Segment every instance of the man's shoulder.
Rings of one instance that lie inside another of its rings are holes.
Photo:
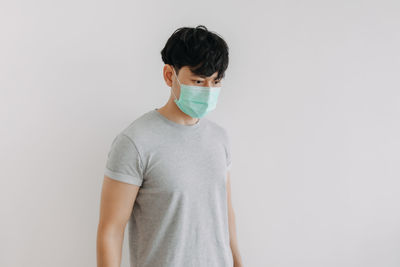
[[[151,132],[154,125],[155,118],[152,113],[154,111],[150,110],[142,114],[129,123],[120,133],[129,137],[132,139],[136,139],[146,135],[150,132]]]
[[[220,135],[225,138],[228,134],[227,128],[223,125],[217,122],[207,118],[204,119],[207,120],[207,124],[211,127],[214,132]]]

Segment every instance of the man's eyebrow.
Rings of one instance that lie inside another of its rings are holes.
[[[206,75],[196,74],[192,74],[192,76],[197,76],[202,78],[206,78],[207,76]],[[216,79],[217,79],[217,77],[213,78]]]

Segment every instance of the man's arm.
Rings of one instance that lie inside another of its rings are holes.
[[[121,263],[122,249],[125,227],[128,222],[139,190],[139,186],[122,182],[112,179],[105,175],[104,178],[101,195],[100,212],[97,236],[97,267],[119,267]]]
[[[227,192],[228,214],[229,225],[230,245],[233,257],[234,263],[234,267],[242,267],[243,265],[241,257],[239,251],[236,232],[235,215],[233,208],[231,196],[230,175],[230,171],[228,171],[227,174],[227,180],[226,184]]]

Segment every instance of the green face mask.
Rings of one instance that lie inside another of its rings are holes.
[[[173,91],[172,92],[175,98],[174,101],[181,110],[188,115],[194,118],[200,118],[215,109],[220,91],[221,87],[206,87],[181,84],[175,72],[175,69],[173,69],[174,74],[180,85],[180,94],[179,101],[176,97]]]

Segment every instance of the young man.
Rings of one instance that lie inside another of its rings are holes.
[[[221,87],[221,82],[228,65],[228,47],[223,39],[200,24],[195,28],[182,27],[174,32],[161,52],[164,63],[163,75],[166,83],[171,89],[171,94],[167,103],[161,108],[155,108],[140,116],[118,134],[113,141],[108,155],[101,197],[100,217],[97,240],[97,261],[99,267],[120,267],[124,231],[128,221],[129,235],[130,267],[237,267],[242,266],[237,244],[235,218],[231,200],[230,177],[231,158],[229,141],[226,129],[203,116],[215,109]]]

